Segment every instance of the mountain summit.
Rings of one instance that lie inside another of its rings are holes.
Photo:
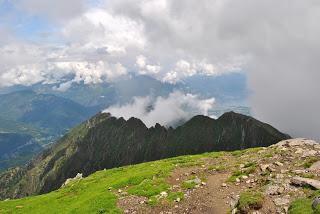
[[[280,132],[274,128],[251,117],[228,111],[216,120],[205,116],[196,116],[175,129],[164,127],[158,124],[148,129],[141,120],[134,118],[127,120],[116,118],[107,113],[100,113],[72,130],[49,149],[45,151],[24,168],[16,168],[0,176],[0,186],[5,186],[0,193],[0,198],[14,198],[27,196],[33,194],[46,193],[59,188],[67,179],[81,173],[85,176],[102,169],[116,167],[188,154],[197,154],[205,152],[243,149],[253,147],[268,146],[291,137]]]

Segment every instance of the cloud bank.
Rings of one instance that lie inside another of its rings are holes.
[[[160,80],[174,84],[193,75],[222,75],[232,72],[244,71],[248,76],[248,86],[251,91],[251,104],[255,116],[294,136],[320,138],[320,108],[319,85],[320,29],[319,25],[320,15],[320,2],[315,0],[285,0],[281,1],[271,0],[245,0],[241,1],[223,0],[188,0],[180,1],[158,0],[103,0],[93,6],[88,6],[87,1],[73,1],[63,8],[71,12],[63,12],[63,22],[59,21],[55,11],[48,12],[48,7],[39,0],[23,0],[14,7],[30,16],[43,16],[52,21],[54,42],[48,40],[38,43],[15,38],[13,25],[3,23],[10,23],[10,13],[0,17],[0,67],[0,86],[19,84],[31,84],[37,82],[46,82],[61,81],[72,72],[76,77],[74,81],[81,79],[89,84],[101,81],[112,81],[114,77],[125,75],[130,71],[150,75]],[[67,88],[68,84],[62,81],[61,90]],[[60,8],[64,3],[59,0],[56,8]],[[108,72],[101,72],[107,66]],[[68,66],[58,66],[65,62]]]
[[[209,110],[213,108],[214,102],[214,98],[206,99],[201,99],[199,96],[191,94],[184,94],[181,92],[177,91],[168,95],[168,97],[135,97],[132,102],[122,106],[116,105],[108,108],[103,112],[108,112],[117,117],[122,117],[127,120],[132,117],[140,118],[146,125],[148,127],[154,126],[157,122],[158,123],[165,126],[176,126],[179,122],[187,120],[194,116],[199,114],[204,115],[209,115]]]

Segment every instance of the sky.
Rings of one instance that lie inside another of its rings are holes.
[[[254,116],[294,136],[314,138],[320,139],[320,83],[319,61],[320,53],[320,2],[316,0],[263,0],[259,1],[251,0],[236,1],[232,0],[188,0],[180,1],[158,0],[70,0],[66,1],[30,0],[0,0],[0,88],[18,84],[29,85],[37,83],[58,83],[66,89],[71,83],[83,81],[87,84],[114,81],[132,72],[150,76],[167,83],[176,84],[187,78],[198,75],[209,76],[219,76],[237,72],[244,72],[248,80],[248,88],[251,92],[249,100]],[[63,78],[71,74],[75,77],[71,80]]]

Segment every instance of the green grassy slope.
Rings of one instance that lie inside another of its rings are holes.
[[[147,196],[149,199],[163,191],[168,191],[169,195],[178,193],[170,193],[169,187],[164,180],[175,167],[188,166],[197,164],[201,164],[200,158],[214,155],[213,153],[201,155],[185,156],[158,161],[140,164],[132,166],[122,167],[109,170],[103,170],[95,173],[84,179],[77,181],[55,191],[47,194],[36,196],[15,200],[4,201],[0,202],[0,213],[21,213],[25,214],[30,213],[57,213],[58,210],[61,213],[123,213],[116,205],[117,197],[113,192],[108,190],[108,188],[117,189],[129,186],[128,193],[134,195]],[[216,155],[221,153],[214,153]]]
[[[218,152],[206,153],[198,155],[190,155],[150,162],[134,165],[99,171],[81,180],[74,180],[66,186],[47,194],[35,196],[14,200],[0,201],[0,213],[8,214],[15,213],[31,214],[80,213],[123,213],[123,210],[117,207],[118,197],[121,197],[120,189],[131,195],[144,196],[148,198],[148,204],[151,206],[155,205],[172,204],[178,197],[183,199],[183,193],[171,188],[166,178],[170,176],[174,169],[186,167],[194,167],[198,168],[202,167],[204,163],[208,163],[208,160],[214,160],[223,165],[212,165],[208,167],[208,170],[214,169],[218,172],[222,170],[235,172],[240,163],[251,160],[257,161],[257,158],[269,158],[269,154],[275,154],[276,149],[268,147],[267,149],[259,148],[253,148],[245,150],[230,152]],[[290,214],[313,214],[311,207],[312,199],[320,194],[320,192],[309,189],[302,189],[307,194],[307,198],[296,198],[290,206],[289,211]],[[252,192],[245,191],[240,196],[239,206],[262,200],[260,193],[254,191],[265,189],[267,183],[259,183],[261,186],[256,189],[251,189]],[[241,175],[247,175],[257,170],[257,166],[251,162],[247,162],[244,169],[248,170],[254,167],[253,170]],[[163,191],[168,192],[168,197],[163,199],[156,198]],[[182,186],[185,182],[181,180],[182,187],[189,189],[194,187]],[[230,186],[234,181],[229,181]]]

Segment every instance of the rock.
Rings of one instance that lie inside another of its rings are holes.
[[[234,210],[237,206],[239,202],[239,195],[236,195],[231,197],[230,206],[231,210]]]
[[[197,177],[193,180],[195,184],[201,184],[201,179],[200,179]]]
[[[283,179],[284,178],[284,174],[276,174],[276,179]]]
[[[285,189],[284,187],[276,185],[268,185],[266,191],[264,192],[268,195],[279,195],[283,193]]]
[[[268,167],[271,165],[269,164],[260,164],[260,168],[262,172],[266,172]]]
[[[308,178],[304,178],[296,176],[291,179],[291,184],[298,186],[302,186],[307,185],[311,186],[317,189],[320,189],[320,181],[313,179]]]
[[[285,188],[283,187],[279,187],[278,192],[280,194],[282,194],[285,190]]]
[[[302,157],[307,157],[316,156],[318,152],[314,150],[307,150],[303,152]]]
[[[288,205],[290,202],[291,201],[287,198],[277,198],[273,200],[275,201],[274,202],[276,206],[281,206]]]
[[[283,163],[282,163],[278,161],[276,161],[275,164],[279,166],[283,166]]]
[[[296,174],[302,174],[306,172],[305,170],[294,170],[293,172]]]
[[[168,193],[164,191],[160,193],[160,197],[162,198],[166,198],[168,195]]]
[[[320,161],[316,161],[318,162],[313,163],[309,169],[311,171],[320,171]]]
[[[238,178],[236,178],[236,182],[239,183],[240,183],[241,180]]]
[[[275,172],[277,170],[275,169],[270,165],[267,167],[267,171],[268,170],[271,172]]]
[[[280,142],[270,147],[288,147],[305,146],[312,146],[317,145],[319,144],[314,141],[315,140],[310,140],[303,138],[295,138],[297,139],[292,139],[280,141]]]
[[[238,213],[238,209],[236,208],[232,210],[231,214],[237,214]]]
[[[174,201],[178,202],[182,201],[181,200],[179,197]]]
[[[302,154],[304,151],[305,150],[299,147],[298,149],[297,147],[297,151],[296,149],[295,154]]]
[[[62,187],[64,187],[68,185],[69,183],[77,180],[81,180],[83,177],[82,173],[77,173],[77,175],[73,178],[69,178],[63,183]]]
[[[201,178],[200,180],[197,176],[196,178],[191,180],[187,180],[186,183],[195,183],[196,185],[200,185],[202,183]]]
[[[279,186],[275,185],[274,185],[268,185],[265,192],[267,195],[277,195],[280,193],[278,192]]]
[[[244,175],[240,177],[244,180],[249,178],[247,177],[249,176]]]
[[[205,182],[201,182],[201,185],[204,186],[207,184]]]
[[[238,167],[243,168],[246,166],[244,164],[239,164],[241,165]]]
[[[222,183],[221,186],[223,187],[227,187],[227,184],[226,183]]]
[[[122,193],[122,190],[120,189],[119,188],[118,193]]]

